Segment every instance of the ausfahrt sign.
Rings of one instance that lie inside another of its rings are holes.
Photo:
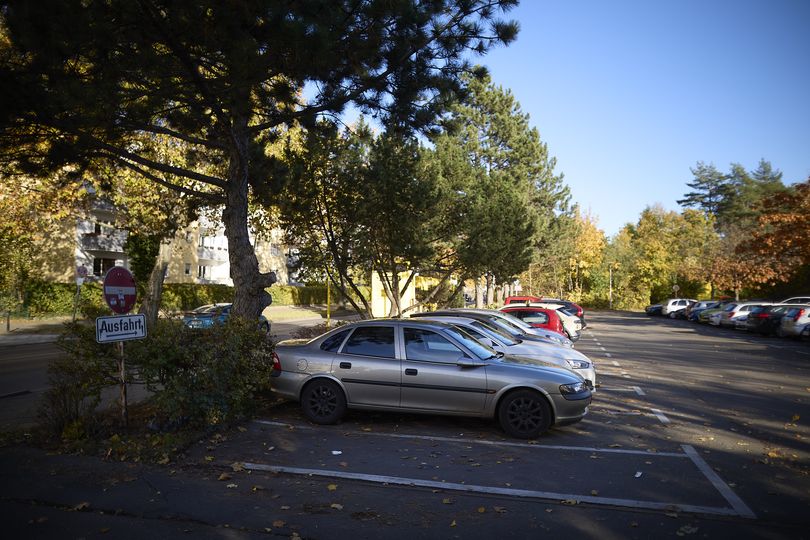
[[[146,326],[145,315],[141,314],[127,315],[100,317],[96,318],[96,342],[101,343],[141,339],[146,337]]]
[[[110,269],[105,275],[103,285],[103,292],[105,300],[112,311],[119,314],[125,314],[129,312],[135,304],[136,298],[136,288],[135,281],[131,273],[125,268],[116,266]]]

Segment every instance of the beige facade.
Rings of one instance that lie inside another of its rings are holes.
[[[74,282],[78,267],[84,267],[89,280],[101,279],[109,268],[116,266],[129,267],[129,259],[124,248],[128,232],[115,227],[116,212],[112,205],[103,201],[97,201],[89,213],[76,219],[54,224],[51,229],[41,235],[39,254],[36,261],[42,270],[43,280],[55,282]],[[171,253],[165,283],[233,284],[230,274],[228,243],[222,226],[202,217],[176,234],[171,243]],[[288,284],[292,282],[288,266],[289,247],[283,244],[283,231],[274,229],[266,238],[253,238],[261,272],[275,271],[279,284]]]

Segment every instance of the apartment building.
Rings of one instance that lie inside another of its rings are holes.
[[[45,280],[59,282],[72,282],[79,268],[83,268],[89,279],[101,279],[109,269],[115,266],[129,267],[129,258],[125,250],[128,231],[116,227],[116,210],[110,202],[103,199],[96,199],[89,211],[74,220],[60,223],[48,234],[43,236],[43,245],[37,258]],[[177,233],[171,243],[171,253],[165,283],[231,284],[228,246],[223,226],[210,218],[202,217]],[[275,271],[280,284],[295,284],[295,277],[292,273],[292,250],[283,243],[283,231],[275,229],[266,237],[251,238],[262,271]]]

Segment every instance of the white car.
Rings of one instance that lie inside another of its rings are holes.
[[[676,318],[676,313],[686,309],[689,305],[697,302],[698,300],[682,298],[675,298],[673,299],[668,299],[662,302],[662,308],[661,312],[662,316],[667,316],[671,318]]]
[[[576,315],[572,315],[566,307],[558,304],[539,302],[533,302],[526,305],[533,307],[539,307],[547,309],[551,309],[556,311],[563,325],[564,330],[570,340],[575,341],[579,339],[582,328],[582,321]]]
[[[770,302],[742,302],[730,304],[720,314],[718,325],[722,327],[746,328],[748,315],[755,307],[759,306],[770,305]]]
[[[428,319],[463,327],[470,334],[483,344],[491,347],[500,353],[534,359],[546,362],[553,362],[582,376],[593,391],[597,385],[595,365],[588,357],[574,349],[536,341],[524,341],[517,339],[495,326],[484,321],[464,317],[436,316]]]
[[[792,307],[787,310],[781,320],[780,326],[777,330],[777,334],[782,337],[793,337],[797,338],[803,335],[803,332],[807,334],[807,329],[810,324],[810,305]]]

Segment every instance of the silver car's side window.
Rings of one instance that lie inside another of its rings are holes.
[[[412,328],[404,328],[405,352],[407,360],[442,362],[456,362],[464,353],[455,345],[444,337],[437,333],[432,331]]]
[[[336,352],[340,347],[350,330],[345,330],[334,334],[325,340],[324,340],[320,347],[322,350],[330,352]]]
[[[387,358],[395,358],[394,326],[371,326],[356,328],[343,347],[342,353],[346,354]]]

